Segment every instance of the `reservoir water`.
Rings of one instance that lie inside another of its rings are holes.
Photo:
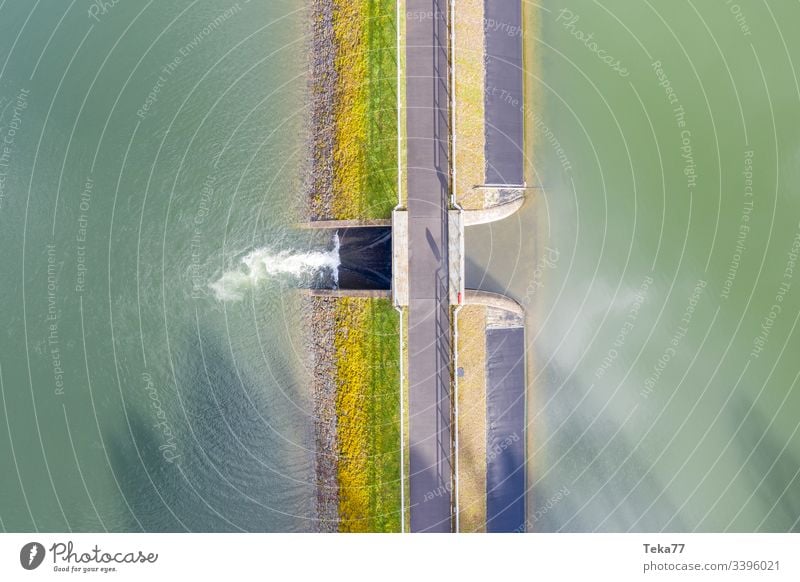
[[[297,0],[122,2],[87,12],[87,2],[0,2],[0,137],[10,146],[0,165],[0,291],[4,300],[0,316],[0,426],[0,528],[10,531],[292,531],[313,529],[313,439],[302,345],[298,336],[302,314],[290,266],[264,276],[234,299],[218,300],[209,284],[242,267],[241,259],[256,252],[274,262],[299,247],[314,252],[290,226],[297,222],[305,147],[305,3]]]
[[[0,528],[7,531],[300,531],[313,529],[313,436],[299,328],[303,316],[296,286],[342,259],[326,241],[294,229],[305,155],[305,4],[299,0],[122,2],[95,11],[78,2],[0,2],[0,170],[0,402]],[[800,514],[797,339],[800,233],[797,165],[800,45],[789,24],[800,20],[800,5],[786,2],[543,1],[527,43],[538,56],[526,75],[534,109],[527,109],[531,185],[540,188],[519,214],[500,224],[468,228],[468,286],[508,293],[528,308],[529,531],[725,530],[796,531]],[[226,276],[256,275],[228,296],[212,285]]]
[[[468,286],[509,293],[527,307],[529,376],[529,531],[797,531],[800,527],[800,456],[798,367],[800,299],[800,206],[797,155],[800,145],[799,43],[789,24],[800,20],[800,5],[782,2],[657,2],[546,0],[541,4],[531,42],[538,66],[526,70],[534,108],[525,114],[536,143],[526,153],[534,169],[528,183],[540,188],[519,214],[499,224],[467,229]]]

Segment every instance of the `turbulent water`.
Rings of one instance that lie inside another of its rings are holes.
[[[528,153],[535,168],[528,181],[539,189],[522,213],[500,224],[467,229],[468,285],[511,294],[527,307],[531,392],[529,398],[529,529],[536,531],[797,531],[800,527],[800,456],[798,366],[800,207],[797,194],[800,139],[798,70],[800,51],[790,25],[800,19],[800,4],[785,2],[655,2],[554,0],[541,3],[540,26],[529,38],[540,66],[526,75],[535,100],[525,114],[536,141]]]
[[[0,139],[9,138],[9,153],[0,159],[0,289],[3,299],[0,326],[0,465],[0,529],[17,531],[240,531],[314,530],[314,446],[303,341],[299,336],[303,314],[295,288],[308,270],[335,266],[336,256],[294,232],[306,147],[306,3],[295,0],[220,3],[216,1],[120,2],[92,13],[86,3],[9,1],[0,3]],[[240,301],[220,301],[213,292],[236,295]],[[228,282],[244,278],[246,289]]]
[[[210,287],[217,299],[224,301],[237,301],[243,299],[245,291],[255,289],[266,281],[277,279],[296,286],[338,286],[340,260],[340,243],[338,234],[334,234],[332,250],[302,251],[286,250],[276,251],[269,248],[258,248],[248,253],[241,259],[239,268],[225,271],[220,278],[211,283]]]

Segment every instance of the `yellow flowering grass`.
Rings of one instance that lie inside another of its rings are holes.
[[[337,435],[339,446],[338,477],[340,530],[351,532],[391,532],[400,530],[400,486],[399,379],[399,316],[388,299],[342,298],[337,302],[335,347],[337,367]]]
[[[337,48],[336,69],[338,76],[335,117],[335,128],[333,196],[333,216],[338,219],[359,219],[388,218],[397,201],[397,70],[395,2],[390,0],[337,0],[334,15],[334,36]]]

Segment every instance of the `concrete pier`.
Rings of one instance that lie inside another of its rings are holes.
[[[408,307],[408,301],[408,212],[404,210],[395,210],[392,214],[392,263],[393,267],[392,276],[392,296],[395,305],[401,307]]]

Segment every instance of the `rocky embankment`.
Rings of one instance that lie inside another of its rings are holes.
[[[337,0],[312,0],[310,9],[309,90],[310,102],[308,170],[305,188],[305,212],[309,221],[331,219],[332,213],[334,148],[335,144],[335,113],[337,94],[336,48],[334,22]],[[304,311],[308,314],[307,341],[312,377],[312,391],[315,423],[316,471],[316,505],[319,531],[326,532],[338,531],[339,521],[338,505],[339,501],[337,443],[335,335],[335,301],[327,298],[310,297]]]
[[[337,0],[313,0],[311,10],[311,34],[309,92],[310,98],[310,133],[309,172],[306,185],[306,206],[309,220],[324,220],[332,217],[333,169],[335,138],[335,115],[338,75],[336,67],[336,48],[334,24],[334,16]]]
[[[308,315],[308,346],[307,352],[311,359],[313,408],[316,457],[316,504],[319,531],[330,532],[338,530],[338,455],[336,401],[336,366],[334,357],[335,321],[335,300],[328,298],[310,297],[304,310]]]

